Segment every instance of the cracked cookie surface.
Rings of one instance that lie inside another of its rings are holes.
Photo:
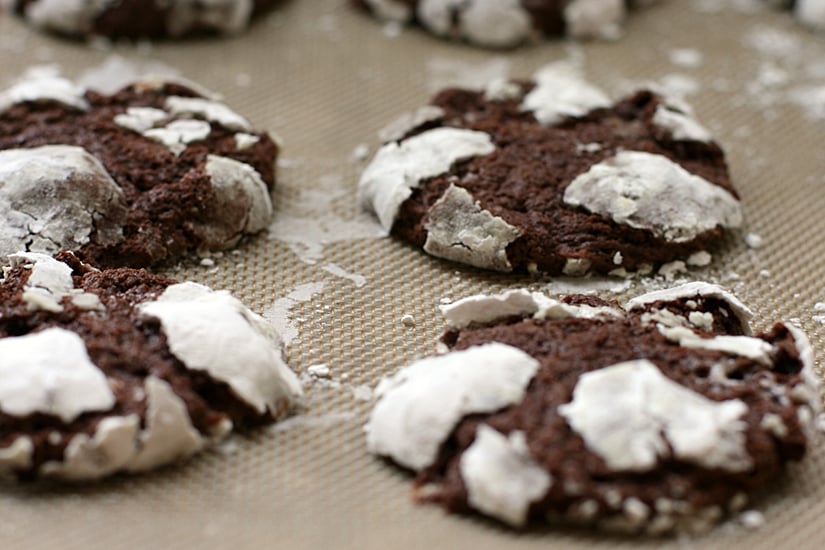
[[[121,472],[140,472],[189,457],[235,429],[251,428],[280,419],[302,402],[302,392],[296,377],[283,361],[281,340],[268,323],[226,292],[189,282],[181,283],[132,268],[96,270],[65,251],[54,257],[38,253],[23,252],[10,255],[0,288],[0,474],[27,479],[41,477],[77,481],[95,479]]]
[[[83,260],[107,267],[143,267],[176,260],[186,253],[232,248],[244,235],[257,232],[268,226],[272,213],[270,193],[275,183],[275,162],[279,148],[266,133],[255,131],[249,122],[220,101],[202,96],[184,85],[167,82],[138,82],[110,96],[79,88],[69,81],[50,74],[33,74],[0,94],[0,210],[4,215],[0,227],[0,254],[7,255],[22,249],[52,253],[66,249],[74,249]]]
[[[369,450],[417,473],[416,499],[438,503],[455,512],[479,512],[515,527],[546,521],[652,534],[705,531],[730,513],[741,511],[751,496],[780,475],[786,462],[800,460],[806,452],[821,399],[811,346],[801,329],[779,322],[768,332],[751,335],[749,309],[725,289],[706,283],[689,284],[643,295],[622,304],[580,294],[556,299],[517,289],[499,295],[470,297],[441,308],[448,326],[442,341],[445,353],[420,360],[381,382],[366,432]]]
[[[387,231],[439,257],[491,270],[573,275],[646,272],[676,260],[701,265],[709,261],[706,250],[719,242],[727,230],[741,226],[743,218],[739,199],[730,181],[723,151],[682,101],[644,90],[613,103],[604,92],[583,80],[572,67],[558,63],[539,70],[531,81],[493,81],[483,90],[446,89],[436,96],[431,104],[390,124],[380,134],[385,143],[362,174],[358,188],[365,208],[373,210]]]

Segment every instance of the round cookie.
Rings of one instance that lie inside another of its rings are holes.
[[[791,325],[777,324],[767,333],[751,336],[748,321],[752,313],[737,299],[716,285],[693,283],[640,296],[622,305],[578,294],[559,300],[517,289],[497,296],[474,296],[441,308],[449,328],[441,341],[448,352],[416,362],[381,382],[367,429],[368,449],[417,473],[416,499],[439,503],[452,512],[477,511],[514,527],[546,521],[652,534],[707,530],[729,513],[741,511],[752,494],[779,476],[786,462],[799,460],[805,455],[815,415],[819,412],[820,383],[813,370],[813,352],[805,334]]]
[[[742,208],[730,180],[723,152],[682,101],[642,90],[613,104],[602,91],[584,81],[568,66],[556,63],[539,70],[531,81],[494,81],[483,91],[448,89],[435,96],[431,104],[392,123],[379,134],[385,142],[361,176],[359,190],[364,207],[375,212],[386,230],[436,256],[490,270],[567,274],[647,272],[666,263],[683,260],[700,265],[710,261],[705,251],[723,237],[725,229],[742,225]]]
[[[207,2],[193,0],[0,0],[0,7],[23,16],[33,26],[61,35],[72,37],[82,37],[98,35],[113,38],[178,38],[186,36],[204,34],[236,34],[247,28],[253,18],[257,17],[274,7],[281,0],[211,0]]]
[[[216,99],[204,97],[186,86],[169,82],[142,82],[129,86],[111,96],[78,88],[72,82],[49,74],[35,74],[0,94],[0,253],[4,256],[22,249],[50,253],[73,248],[83,260],[106,267],[124,266],[143,267],[176,260],[186,253],[225,249],[236,245],[242,236],[267,228],[272,214],[270,193],[275,183],[275,162],[279,148],[266,133],[255,131],[247,120]]]
[[[302,392],[296,376],[283,361],[281,340],[268,323],[226,292],[189,282],[180,283],[139,270],[126,268],[98,271],[65,251],[55,258],[39,253],[11,254],[0,288],[0,474],[28,478],[42,477],[84,481],[120,472],[140,472],[186,458],[228,434],[234,428],[246,428],[276,421],[302,402]]]
[[[405,24],[415,22],[434,34],[442,37],[463,40],[475,45],[492,48],[506,48],[516,46],[531,38],[543,35],[552,36],[567,36],[585,39],[592,38],[614,40],[622,35],[624,21],[630,9],[654,3],[658,0],[351,0],[355,5],[370,12],[380,19]]]

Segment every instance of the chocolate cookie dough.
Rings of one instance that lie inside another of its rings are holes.
[[[243,235],[258,232],[268,226],[272,212],[270,192],[275,182],[275,161],[279,148],[266,133],[256,132],[248,121],[221,102],[201,95],[186,86],[170,82],[140,82],[110,96],[79,88],[63,78],[37,73],[0,94],[0,256],[23,249],[50,253],[73,248],[83,260],[105,267],[143,267],[176,260],[186,253],[224,249],[236,245]]]
[[[274,7],[280,0],[80,0],[0,0],[0,7],[23,16],[32,25],[57,34],[72,37],[83,37],[97,35],[115,38],[174,38],[202,34],[235,34],[245,30],[251,20]]]
[[[370,12],[382,20],[400,23],[417,23],[435,35],[462,40],[480,46],[494,48],[504,48],[516,46],[531,38],[544,35],[553,36],[567,35],[576,38],[618,39],[623,31],[623,24],[629,10],[639,6],[653,4],[657,0],[352,0],[353,4]]]
[[[555,64],[539,70],[531,81],[494,81],[483,91],[448,89],[438,94],[431,104],[391,124],[380,135],[385,142],[360,178],[359,189],[364,207],[375,212],[386,230],[438,257],[493,270],[567,274],[647,272],[666,263],[683,260],[699,264],[709,261],[706,251],[723,237],[725,230],[742,225],[741,206],[729,176],[723,152],[685,103],[644,89],[614,103],[599,89],[581,79],[569,65]]]
[[[181,283],[140,270],[124,268],[100,271],[80,262],[72,253],[63,252],[56,257],[26,252],[11,255],[0,289],[0,474],[28,478],[42,477],[75,480],[95,479],[119,472],[139,472],[188,457],[231,431],[270,423],[284,416],[302,399],[299,381],[282,360],[281,342],[268,323],[224,291],[216,291],[192,282]]]
[[[441,308],[449,327],[442,340],[446,353],[417,361],[381,383],[377,389],[378,399],[366,429],[369,450],[417,473],[416,499],[438,503],[454,512],[476,511],[515,527],[545,521],[596,526],[606,529],[661,534],[676,531],[703,531],[746,505],[751,495],[779,475],[785,463],[803,458],[820,401],[819,381],[813,370],[813,352],[802,330],[779,322],[769,331],[752,337],[749,322],[752,313],[736,298],[715,284],[693,283],[640,296],[623,305],[578,294],[559,300],[517,289],[497,296],[474,296]]]

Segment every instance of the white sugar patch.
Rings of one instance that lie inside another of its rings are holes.
[[[78,83],[85,88],[91,88],[103,93],[111,94],[149,74],[153,75],[153,78],[167,78],[173,80],[181,77],[180,71],[162,62],[147,60],[129,60],[117,55],[112,55],[100,64],[84,71],[78,78]]]
[[[365,385],[359,385],[355,386],[351,386],[350,390],[354,399],[361,401],[371,401],[373,398],[373,390],[369,386]]]
[[[308,301],[317,295],[322,293],[325,288],[325,283],[307,283],[299,286],[294,289],[285,297],[277,300],[263,315],[277,330],[282,338],[284,345],[288,345],[297,338],[299,333],[298,324],[301,320],[294,318],[291,310],[298,305]]]
[[[325,247],[333,243],[361,239],[375,239],[385,237],[386,233],[372,217],[358,209],[351,215],[347,216],[336,213],[334,205],[341,198],[354,197],[355,193],[345,185],[340,175],[328,175],[320,179],[316,187],[301,190],[297,199],[275,215],[275,221],[269,226],[269,238],[283,242],[306,264],[316,264],[324,258]]]
[[[802,45],[799,37],[792,33],[771,27],[760,25],[747,33],[744,39],[746,45],[764,56],[779,57],[785,57],[798,54]]]
[[[431,92],[436,92],[449,87],[457,87],[481,90],[485,89],[488,83],[495,80],[506,80],[509,76],[511,64],[507,58],[501,57],[496,57],[484,62],[475,63],[451,58],[435,57],[427,63],[428,77],[428,87]]]
[[[668,57],[670,62],[675,65],[686,68],[696,68],[701,66],[703,62],[703,56],[701,52],[692,48],[673,48],[668,53]]]
[[[367,281],[366,277],[357,274],[353,274],[348,272],[336,264],[330,263],[323,266],[324,271],[341,278],[349,280],[353,282],[357,288],[359,288],[365,285]]]
[[[684,98],[697,94],[700,90],[700,85],[698,79],[682,74],[674,73],[663,76],[659,81],[658,85],[667,95]]]
[[[629,289],[632,283],[629,279],[621,279],[601,278],[597,277],[591,278],[581,278],[571,277],[569,278],[555,278],[545,287],[547,292],[554,294],[581,294],[592,295],[602,292],[620,293]]]
[[[315,416],[301,415],[292,417],[277,423],[266,429],[270,434],[276,434],[290,431],[295,429],[299,429],[303,430],[308,429],[329,428],[355,420],[355,413],[349,412],[341,412]]]

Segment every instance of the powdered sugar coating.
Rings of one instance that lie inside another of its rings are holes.
[[[436,203],[430,208],[428,221],[425,227],[427,231],[427,239],[423,247],[426,252],[435,256],[483,268],[501,271],[511,271],[512,267],[507,258],[506,247],[521,235],[520,231],[503,220],[480,207],[469,192],[452,184]]]
[[[236,395],[260,413],[270,413],[276,418],[288,410],[290,404],[299,400],[302,394],[297,377],[286,365],[281,356],[280,342],[271,330],[264,331],[265,322],[235,298],[223,291],[215,291],[194,283],[181,283],[167,288],[157,301],[140,304],[142,318],[159,320],[171,351],[188,369],[205,371],[215,379],[227,383]]]
[[[375,454],[391,457],[396,462],[408,468],[419,471],[434,463],[441,445],[461,418],[472,413],[491,412],[521,400],[528,384],[539,367],[538,362],[518,349],[501,344],[489,344],[461,352],[419,360],[381,383],[376,391],[380,399],[373,410],[366,428],[368,449]]]
[[[0,339],[0,410],[9,415],[23,417],[38,413],[56,416],[68,423],[85,412],[106,410],[114,405],[115,399],[103,373],[91,362],[82,339],[73,332],[57,328],[23,336]]]
[[[658,106],[653,118],[653,123],[671,132],[674,139],[679,140],[689,140],[705,142],[710,142],[712,139],[710,132],[698,122],[690,106],[683,102],[670,98]]]
[[[675,287],[647,293],[636,297],[628,301],[625,307],[629,311],[644,309],[648,305],[657,302],[674,302],[682,299],[699,298],[713,298],[721,300],[728,304],[738,320],[744,334],[750,335],[752,331],[750,325],[753,313],[745,304],[730,292],[718,285],[696,281]]]
[[[209,176],[214,194],[211,201],[204,208],[213,213],[206,224],[193,224],[203,242],[204,247],[210,249],[220,249],[232,246],[245,234],[252,234],[267,227],[272,218],[273,208],[269,192],[259,173],[251,165],[226,157],[214,155],[208,155],[205,169]]]
[[[743,219],[740,202],[727,191],[688,171],[664,156],[637,151],[622,151],[611,158],[594,166],[587,172],[575,178],[566,189],[564,195],[565,204],[584,208],[590,212],[609,217],[617,223],[651,231],[658,236],[672,242],[687,242],[716,227],[735,228],[741,226]]]
[[[552,477],[539,466],[530,456],[524,432],[516,431],[506,436],[483,424],[478,428],[474,442],[461,457],[460,468],[462,478],[467,488],[469,504],[482,512],[514,526],[522,526],[526,523],[528,510],[531,503],[544,497],[552,485]]]
[[[122,226],[128,211],[123,193],[100,162],[81,147],[53,145],[27,149],[11,149],[0,151],[0,211],[4,220],[0,223],[0,255],[7,255],[24,248],[48,252],[74,247],[88,243],[93,232],[100,244],[112,244],[122,239]]]
[[[524,97],[521,107],[523,111],[530,111],[541,124],[551,125],[561,121],[566,117],[576,117],[581,116],[596,108],[607,107],[610,103],[608,96],[598,88],[584,80],[575,68],[566,63],[553,63],[538,70],[532,77],[536,84],[535,88]]]
[[[9,266],[3,268],[4,274],[14,267],[21,265],[27,267],[30,271],[22,297],[30,310],[41,310],[53,312],[63,312],[63,307],[59,302],[64,296],[70,296],[75,305],[81,309],[88,310],[97,310],[103,308],[97,295],[73,288],[72,270],[68,265],[58,261],[45,254],[30,252],[19,252],[8,256]]]
[[[0,114],[16,104],[26,102],[56,103],[71,109],[85,111],[90,107],[84,96],[85,90],[66,79],[49,72],[35,72],[21,80],[8,89],[0,93]]]
[[[230,130],[241,132],[247,132],[252,130],[250,123],[243,117],[231,109],[225,104],[215,100],[204,98],[172,96],[166,99],[164,107],[170,113],[175,116],[196,116],[213,123],[219,124]]]
[[[558,319],[571,317],[589,319],[601,317],[622,317],[625,313],[620,309],[609,307],[595,307],[587,305],[572,305],[550,298],[539,292],[531,292],[521,289],[514,289],[495,295],[479,295],[467,297],[448,305],[438,306],[449,328],[464,328],[473,324],[486,325],[504,319],[518,316],[539,319]]]
[[[359,182],[359,192],[363,204],[375,212],[385,230],[391,229],[400,206],[411,195],[413,190],[422,180],[437,176],[449,170],[456,162],[491,153],[496,149],[489,135],[481,132],[451,128],[437,128],[414,136],[400,143],[391,142],[383,146],[377,153],[362,175]]]
[[[602,458],[613,470],[642,472],[652,470],[660,460],[666,460],[669,456],[709,468],[718,468],[733,472],[741,472],[749,469],[753,463],[745,445],[745,424],[741,419],[748,407],[740,400],[715,402],[676,383],[664,376],[654,364],[646,360],[636,360],[618,364],[581,375],[575,389],[573,401],[558,408],[559,414],[565,417],[572,428],[583,437],[588,447]]]

